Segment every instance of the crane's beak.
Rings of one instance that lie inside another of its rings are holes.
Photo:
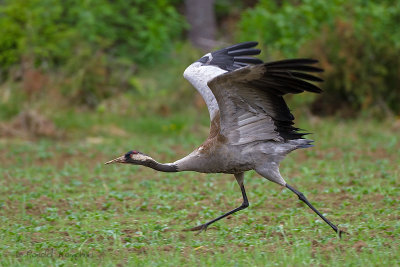
[[[104,163],[105,164],[120,163],[124,163],[126,162],[125,157],[126,156],[122,156],[117,158]]]

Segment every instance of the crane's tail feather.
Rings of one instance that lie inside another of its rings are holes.
[[[295,147],[294,149],[305,148],[313,147],[315,145],[311,144],[315,141],[314,140],[304,139],[294,139],[296,140],[292,140],[288,141],[292,144],[296,146]]]

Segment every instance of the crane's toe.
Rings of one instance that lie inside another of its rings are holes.
[[[337,232],[340,239],[342,238],[342,234],[349,235],[349,233],[343,230],[339,229],[338,230]]]
[[[198,231],[197,234],[201,234],[200,233],[207,230],[208,224],[204,224],[191,228],[184,229],[183,231]]]

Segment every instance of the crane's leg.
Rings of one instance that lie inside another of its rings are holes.
[[[213,223],[230,215],[236,212],[246,208],[250,205],[249,204],[245,190],[244,183],[244,173],[238,173],[240,174],[235,174],[236,181],[237,181],[240,187],[242,194],[243,200],[242,205],[218,217],[217,218],[206,223],[192,228],[186,229],[183,231],[199,231],[198,233],[203,232],[201,231],[206,231],[208,226]]]
[[[344,234],[345,232],[339,229],[338,228],[338,227],[333,224],[318,211],[307,199],[304,195],[304,194],[298,191],[294,188],[287,184],[286,183],[286,187],[297,195],[299,199],[309,206],[312,210],[328,224],[339,236],[340,238],[343,232]]]

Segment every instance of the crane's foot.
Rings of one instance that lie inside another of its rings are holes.
[[[184,229],[183,231],[199,231],[195,234],[197,235],[204,231],[204,233],[207,229],[209,225],[210,224],[205,223],[207,224],[204,224],[191,228]]]
[[[336,233],[340,240],[342,238],[342,234],[348,234],[346,231],[339,229],[339,227],[335,225],[332,224],[331,226],[332,228]]]
[[[340,239],[342,238],[342,234],[346,234],[349,235],[349,233],[338,228],[337,229],[336,234],[337,232],[337,234]]]
[[[343,233],[348,234],[347,232],[340,230],[337,226],[333,224],[318,211],[307,199],[304,195],[304,194],[298,191],[294,188],[287,184],[286,183],[286,187],[296,194],[301,201],[302,201],[307,205],[321,218],[336,232],[339,238],[341,238]]]

